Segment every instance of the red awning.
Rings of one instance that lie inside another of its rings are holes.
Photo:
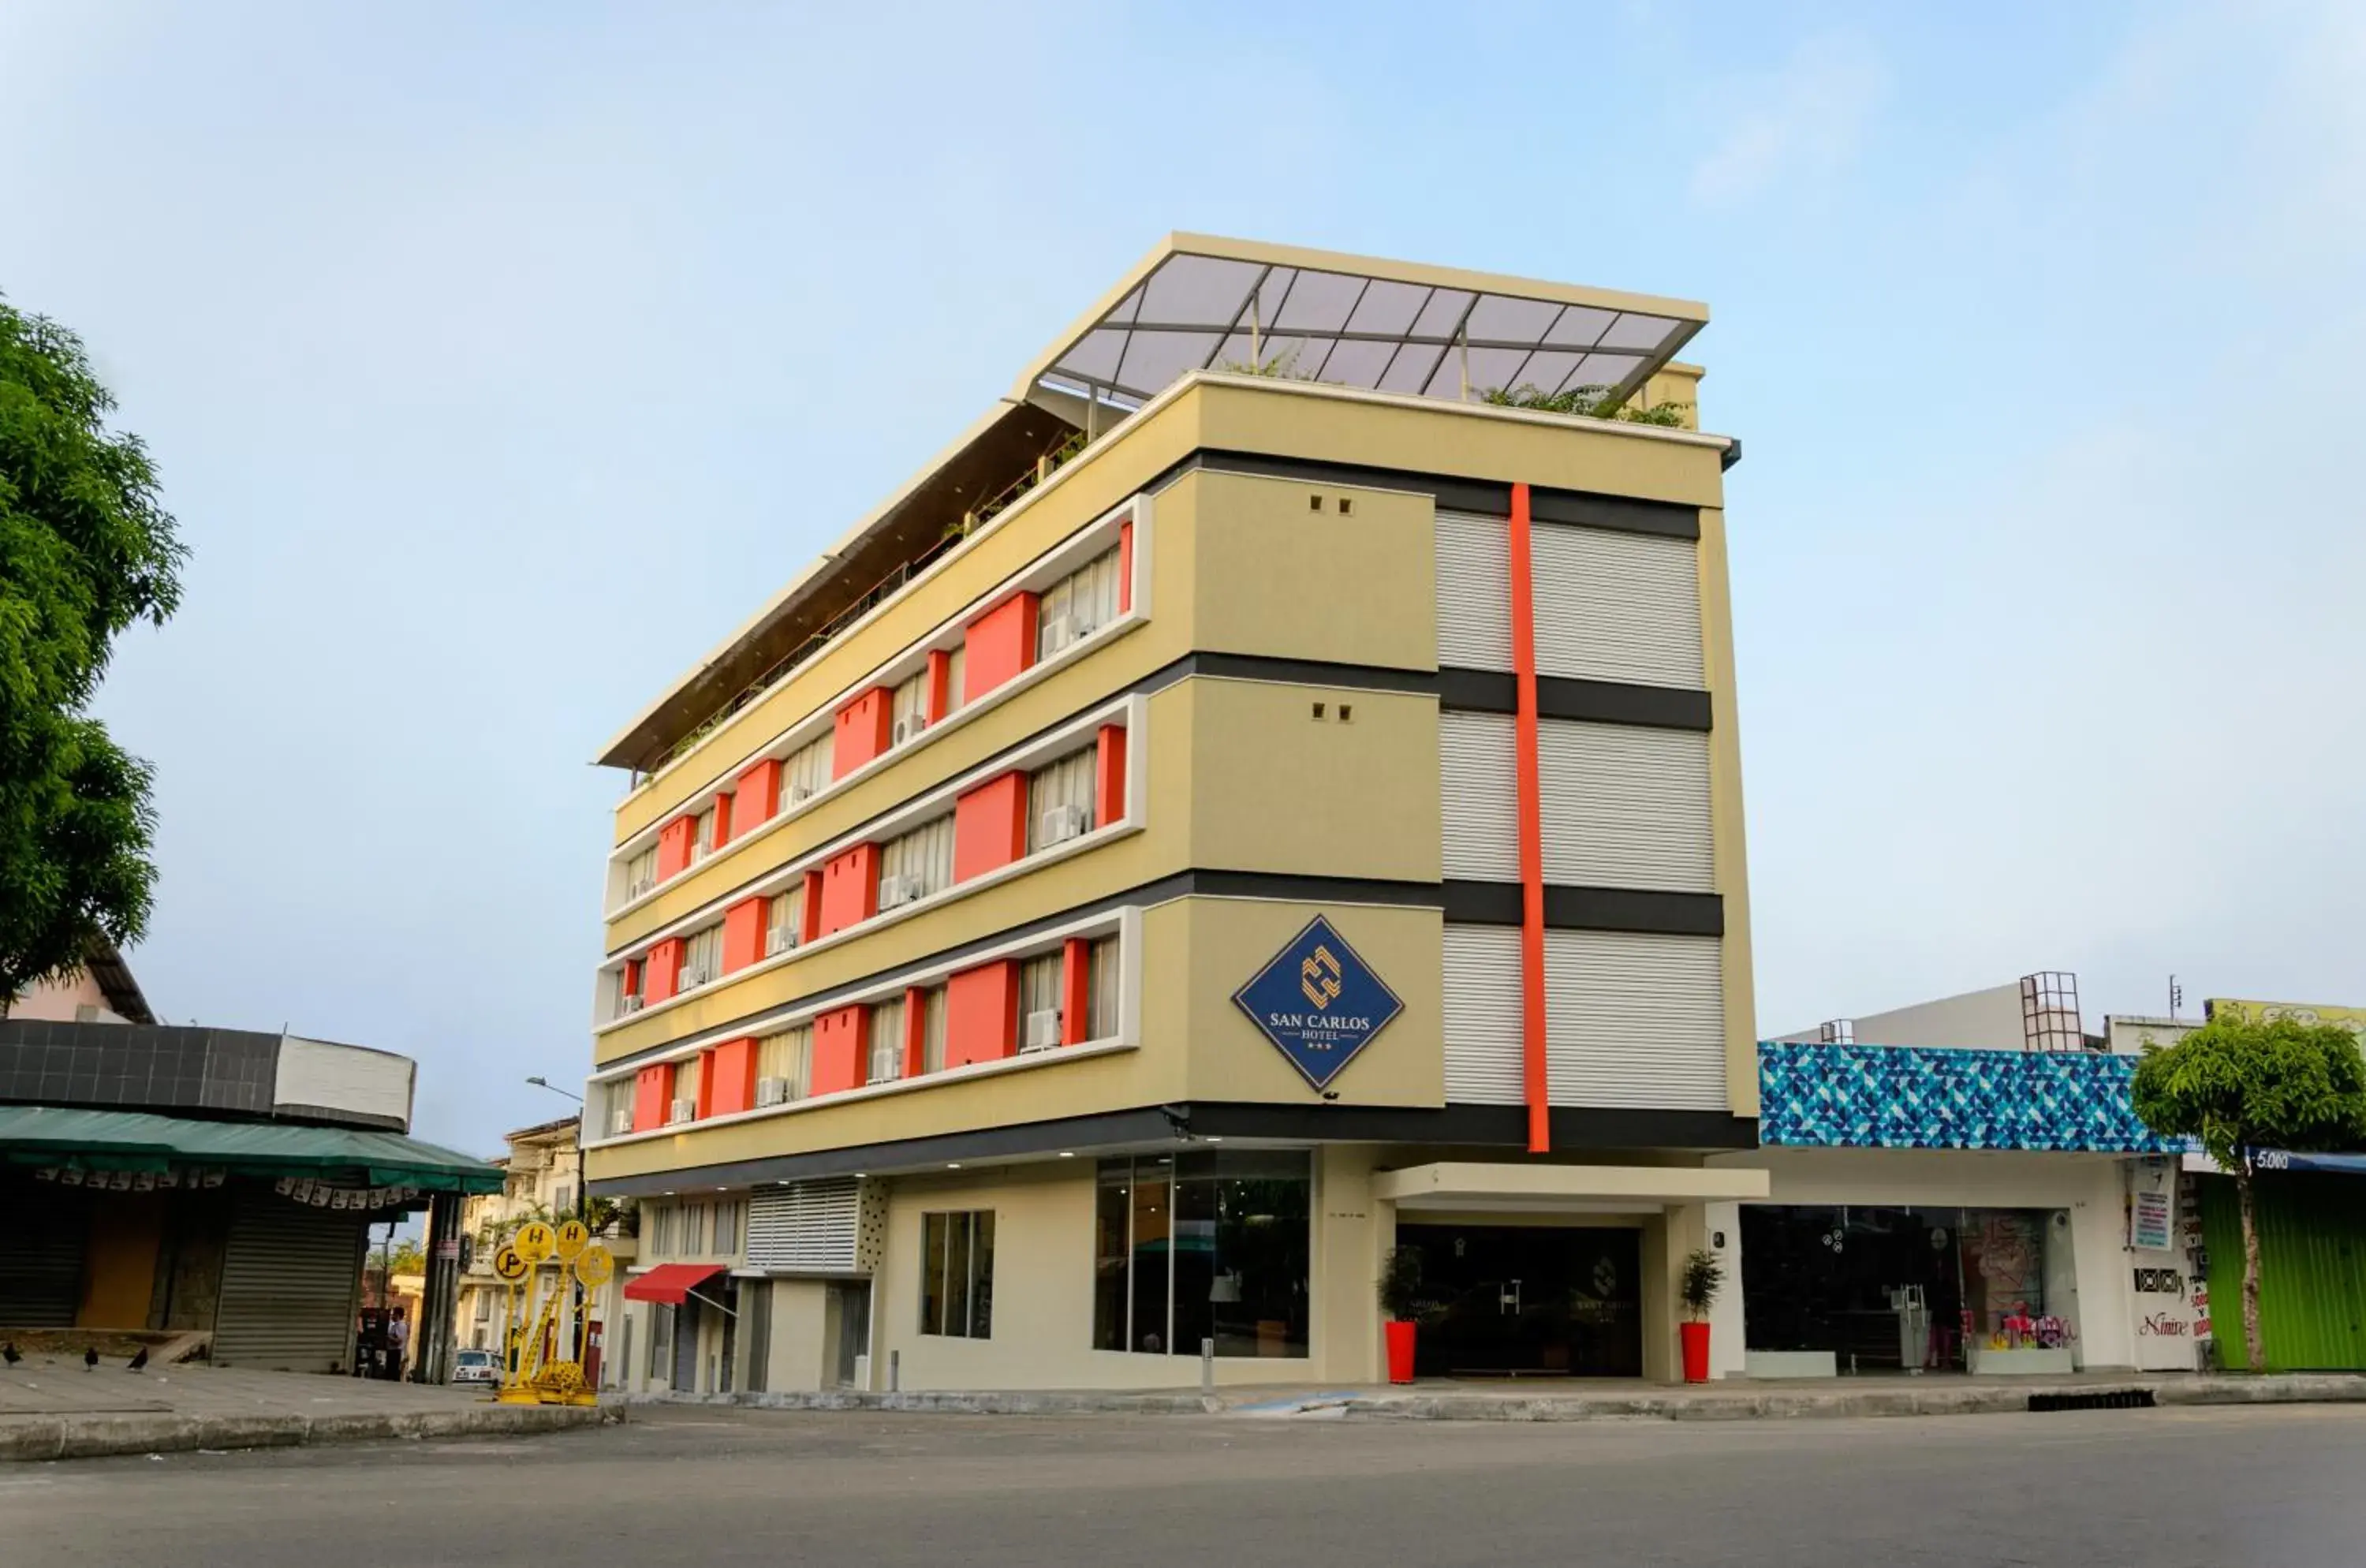
[[[698,1263],[670,1263],[657,1266],[627,1281],[623,1293],[626,1299],[679,1306],[692,1291],[724,1271],[724,1265]]]

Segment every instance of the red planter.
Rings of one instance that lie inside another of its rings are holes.
[[[1385,1331],[1389,1382],[1392,1384],[1411,1384],[1414,1380],[1415,1323],[1391,1320],[1384,1325]]]
[[[1687,1382],[1707,1382],[1709,1379],[1709,1325],[1702,1322],[1686,1322],[1680,1325],[1681,1346],[1684,1380]]]

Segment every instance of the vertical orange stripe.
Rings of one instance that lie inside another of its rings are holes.
[[[1529,485],[1518,481],[1512,484],[1509,532],[1510,623],[1515,682],[1515,777],[1518,845],[1522,892],[1521,954],[1522,962],[1524,1071],[1530,1153],[1549,1152],[1540,778],[1538,769],[1538,705],[1536,665]]]

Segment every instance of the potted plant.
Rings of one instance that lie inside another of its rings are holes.
[[[1403,1385],[1414,1382],[1416,1323],[1422,1310],[1423,1260],[1418,1248],[1401,1245],[1391,1248],[1384,1257],[1378,1284],[1379,1302],[1389,1320],[1384,1324],[1389,1382]]]
[[[1709,1376],[1709,1325],[1706,1320],[1724,1280],[1725,1268],[1716,1253],[1706,1249],[1695,1249],[1684,1259],[1679,1294],[1688,1319],[1680,1325],[1683,1373],[1685,1382],[1706,1382]]]

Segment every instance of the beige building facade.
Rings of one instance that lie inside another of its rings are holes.
[[[1218,1382],[1375,1381],[1383,1368],[1376,1278],[1391,1247],[1414,1247],[1430,1281],[1423,1371],[1675,1375],[1678,1264],[1710,1240],[1710,1206],[1764,1196],[1766,1173],[1708,1161],[1755,1144],[1757,1079],[1721,477],[1738,448],[1696,428],[1697,369],[1673,360],[1707,318],[1696,304],[1181,234],[1158,247],[1028,371],[1004,400],[622,732],[601,759],[630,773],[612,846],[581,1158],[591,1191],[640,1200],[640,1245],[609,1340],[621,1387],[693,1389],[1168,1387]]]

